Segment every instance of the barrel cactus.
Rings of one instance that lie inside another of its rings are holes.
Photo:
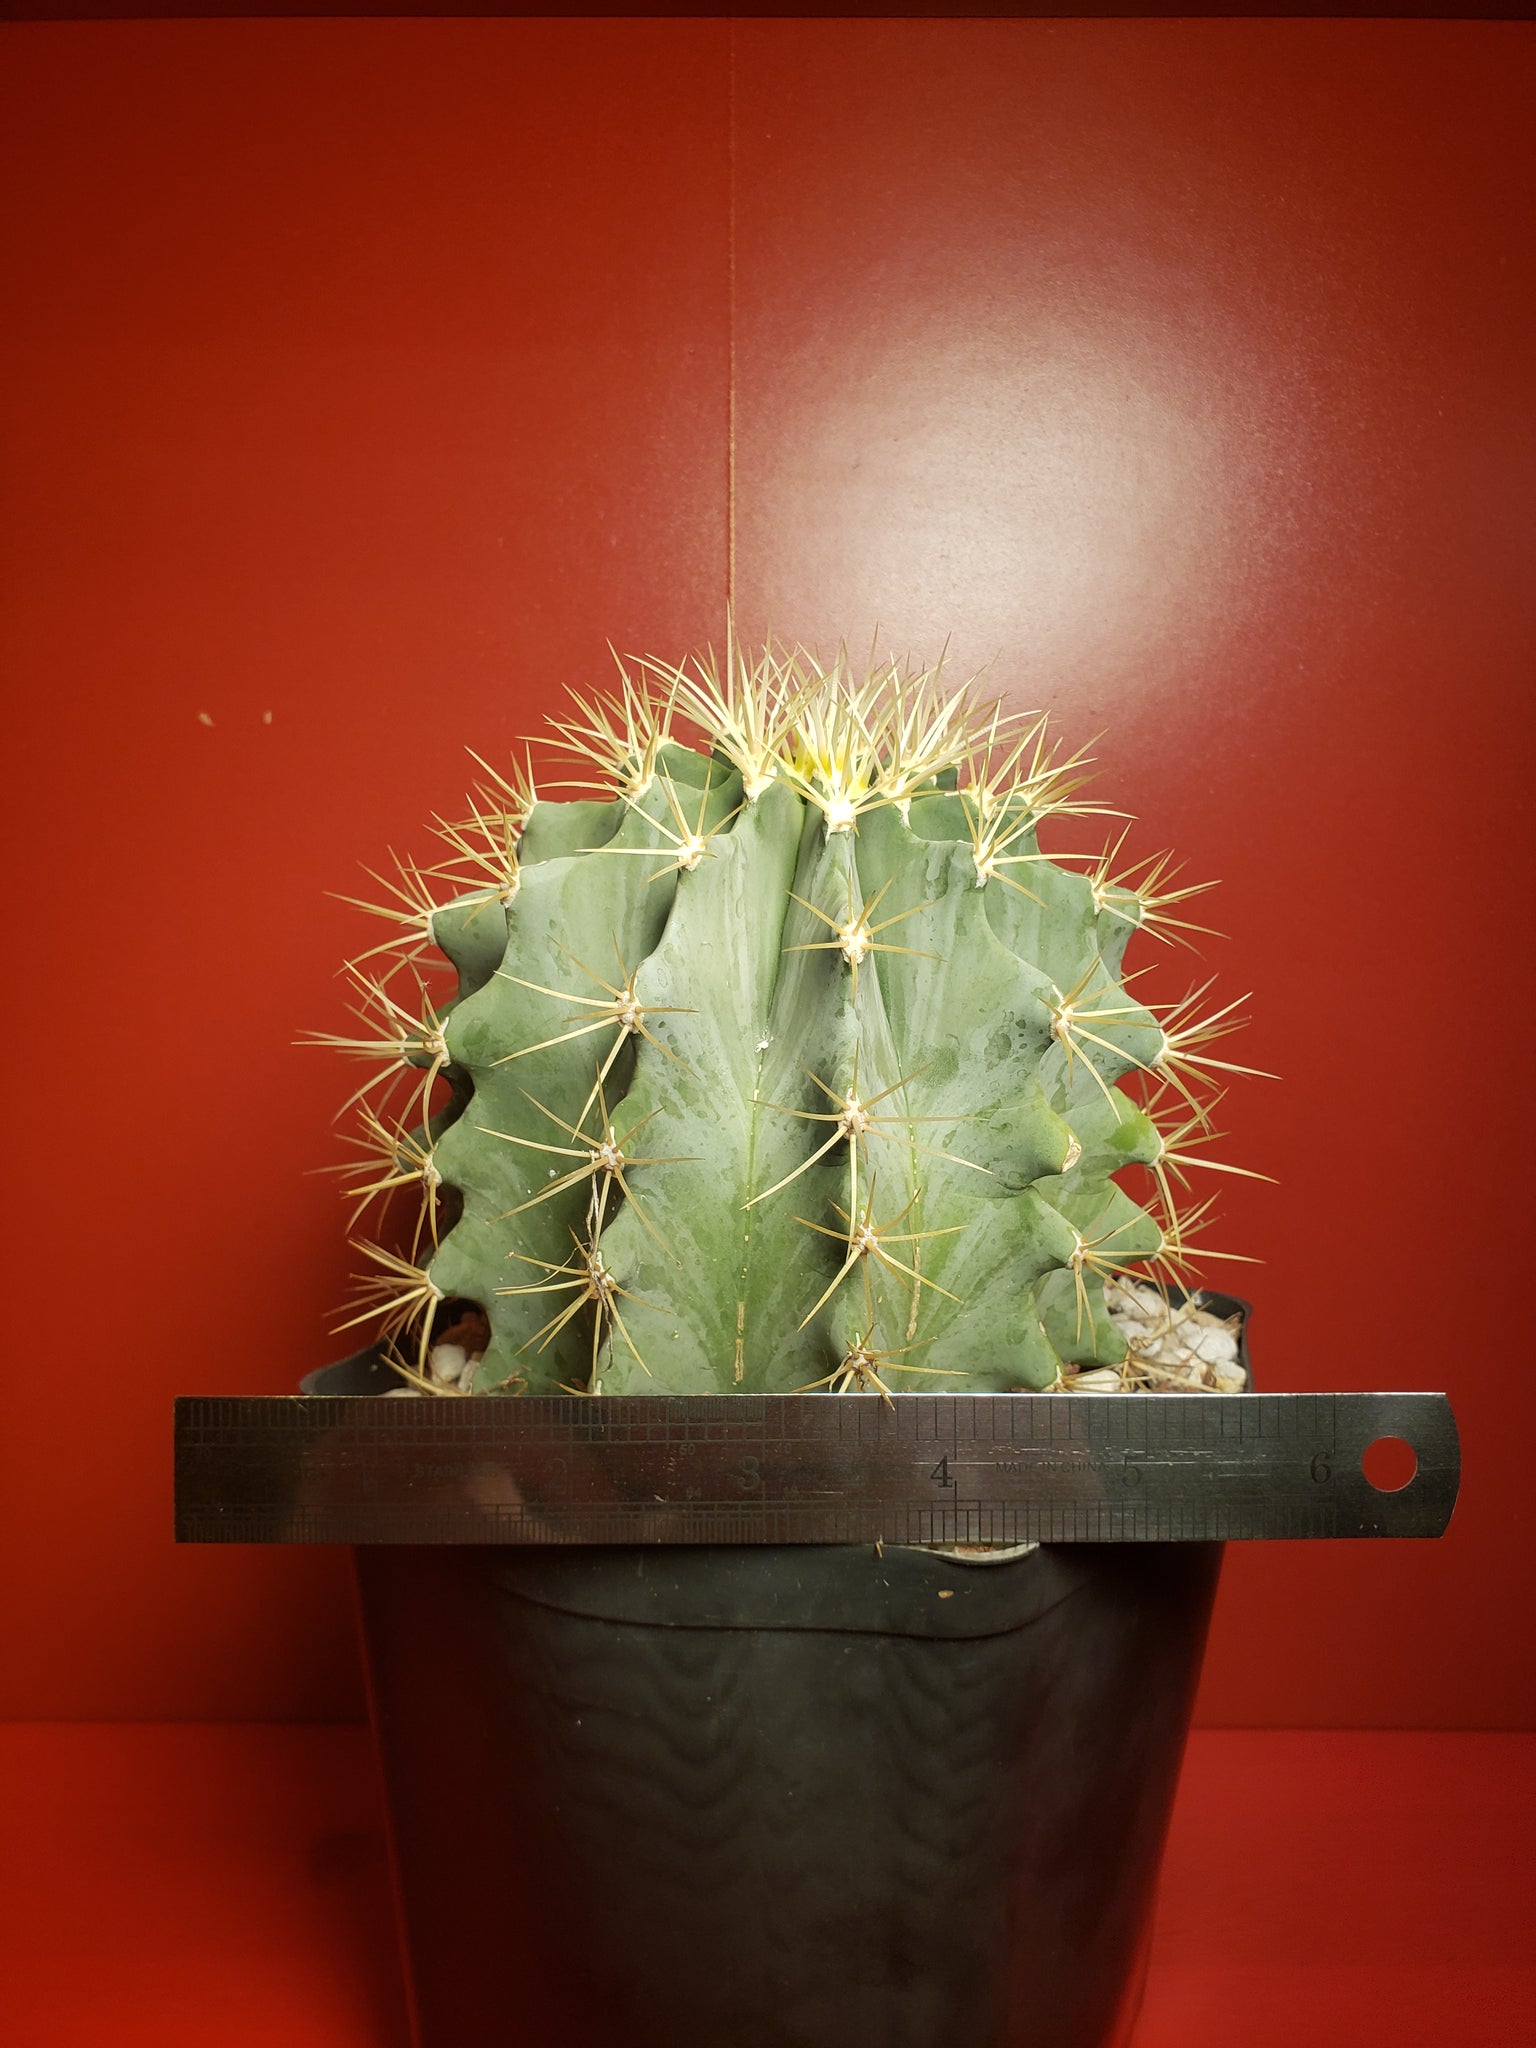
[[[1123,831],[1106,854],[1043,853],[1041,825],[1091,816],[1082,757],[1054,754],[1042,718],[1010,716],[927,669],[728,648],[724,660],[638,664],[611,695],[574,699],[546,742],[580,766],[580,782],[536,788],[532,766],[485,775],[464,819],[436,821],[447,855],[432,869],[400,862],[385,901],[365,905],[397,928],[350,965],[361,1029],[318,1037],[373,1064],[352,1102],[361,1119],[353,1214],[403,1196],[412,1216],[390,1243],[357,1239],[368,1266],[352,1327],[376,1315],[404,1382],[422,1392],[755,1393],[1043,1390],[1124,1366],[1125,1344],[1105,1303],[1118,1275],[1182,1276],[1203,1205],[1181,1207],[1192,1167],[1232,1170],[1203,1153],[1214,1091],[1238,1068],[1211,1049],[1240,1021],[1199,991],[1170,1008],[1140,1002],[1121,963],[1133,932],[1184,937],[1190,896],[1164,859],[1122,867]],[[433,959],[457,971],[451,995],[433,977]]]

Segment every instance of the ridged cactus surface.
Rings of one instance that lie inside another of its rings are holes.
[[[478,1305],[491,1330],[473,1390],[673,1393],[1045,1389],[1125,1355],[1104,1306],[1104,1281],[1123,1270],[1179,1271],[1195,1214],[1174,1205],[1208,1127],[1209,1084],[1235,1069],[1209,1049],[1237,1020],[1189,1000],[1157,1014],[1131,994],[1120,963],[1138,926],[1180,938],[1185,898],[1162,860],[1117,873],[1118,845],[1093,860],[1041,853],[1041,823],[1090,816],[1079,759],[1053,760],[1040,719],[1011,719],[926,673],[737,652],[674,669],[649,662],[610,699],[577,700],[551,742],[581,760],[599,798],[551,801],[526,774],[489,778],[466,821],[439,825],[451,853],[429,876],[404,865],[381,910],[403,928],[354,964],[364,1034],[327,1040],[379,1064],[359,1093],[365,1166],[352,1187],[359,1208],[402,1191],[420,1207],[396,1249],[366,1242],[365,1318],[378,1315],[411,1384],[447,1393],[431,1365],[433,1332],[464,1303]],[[435,950],[458,970],[453,996],[431,1002],[423,965]],[[1113,1176],[1137,1164],[1151,1199],[1140,1207]]]

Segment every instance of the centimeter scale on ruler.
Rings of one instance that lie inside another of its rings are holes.
[[[1446,1396],[1434,1393],[1073,1395],[730,1396],[550,1397],[384,1400],[369,1396],[187,1397],[176,1403],[176,1535],[188,1542],[688,1544],[1132,1542],[1440,1535],[1450,1519],[1459,1483],[1459,1438]],[[1406,1441],[1418,1462],[1406,1486],[1383,1492],[1365,1476],[1365,1451],[1382,1437]]]

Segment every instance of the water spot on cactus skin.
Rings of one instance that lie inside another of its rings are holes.
[[[924,1065],[922,1085],[925,1091],[940,1089],[956,1075],[960,1064],[958,1052],[953,1042],[946,1042],[936,1050]]]
[[[987,1042],[987,1051],[990,1058],[995,1064],[1003,1064],[1017,1055],[1018,1048],[1016,1034],[1004,1025],[993,1031]]]

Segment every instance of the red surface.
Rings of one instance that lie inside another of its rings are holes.
[[[726,135],[710,114],[724,70],[723,24],[114,23],[3,32],[0,186],[10,310],[0,404],[13,478],[2,651],[15,691],[10,872],[26,902],[25,998],[47,1008],[38,1084],[15,1110],[8,1246],[49,1334],[39,1371],[9,1383],[27,1418],[6,1432],[12,1538],[2,1712],[29,1716],[355,1718],[362,1712],[343,1560],[334,1554],[175,1552],[170,1540],[170,1401],[177,1390],[279,1391],[343,1348],[327,1335],[352,1266],[333,1185],[311,1171],[342,1156],[329,1120],[351,1086],[331,1059],[291,1041],[346,1016],[334,970],[356,948],[357,914],[332,901],[392,844],[422,852],[432,811],[455,811],[474,772],[464,746],[499,755],[553,703],[557,681],[609,668],[604,642],[680,649],[719,613],[724,540]],[[58,1437],[57,1396],[88,1390],[94,1422]]]
[[[958,672],[988,661],[1017,704],[1050,706],[1075,742],[1096,734],[1107,799],[1140,812],[1135,848],[1177,847],[1192,877],[1223,877],[1207,920],[1233,936],[1206,948],[1224,998],[1254,992],[1239,1059],[1284,1079],[1238,1084],[1222,1111],[1229,1158],[1276,1175],[1279,1187],[1227,1179],[1211,1244],[1265,1261],[1208,1270],[1257,1301],[1253,1355],[1266,1388],[1450,1388],[1463,1432],[1467,1484],[1451,1535],[1440,1545],[1260,1546],[1231,1554],[1201,1704],[1202,1719],[1225,1724],[1529,1725],[1536,1706],[1536,1600],[1528,1432],[1508,1411],[1529,1352],[1509,1295],[1533,1221],[1517,1098],[1533,1041],[1528,919],[1507,892],[1528,857],[1536,591],[1527,542],[1535,478],[1536,269],[1530,236],[1536,43],[1526,25],[1231,21],[742,25],[738,53],[738,590],[743,624],[858,637],[880,621],[892,646],[932,649],[949,630]],[[836,109],[835,145],[805,147],[805,109]],[[1139,988],[1182,995],[1192,970],[1183,957]],[[1056,846],[1098,844],[1092,820],[1061,826]]]
[[[8,1859],[0,1902],[0,1947],[11,2048],[95,2048],[95,2044],[240,2048],[405,2048],[403,1997],[391,1939],[383,1844],[365,1732],[360,1727],[48,1726],[0,1728]],[[1398,2048],[1514,2048],[1536,2019],[1536,1965],[1525,1904],[1536,1815],[1536,1740],[1521,1736],[1201,1732],[1193,1738],[1169,1843],[1146,2002],[1133,2048],[1351,2048],[1386,2040]]]
[[[342,1014],[332,975],[358,927],[326,897],[463,788],[462,742],[496,750],[532,722],[561,677],[601,678],[604,643],[674,652],[719,629],[728,582],[728,460],[734,388],[735,586],[744,626],[888,639],[991,670],[1014,702],[1050,701],[1074,741],[1106,727],[1104,789],[1142,812],[1141,849],[1177,845],[1196,875],[1220,874],[1221,988],[1254,991],[1251,1059],[1286,1076],[1233,1095],[1230,1153],[1282,1182],[1231,1186],[1218,1243],[1252,1253],[1256,1358],[1268,1387],[1449,1386],[1462,1419],[1468,1485],[1441,1545],[1271,1546],[1231,1557],[1201,1710],[1219,1722],[1525,1726],[1536,1694],[1527,1436],[1510,1411],[1527,1348],[1510,1278],[1530,1235],[1519,1109],[1533,1003],[1521,934],[1533,588],[1517,539],[1532,495],[1531,35],[1521,24],[1397,22],[598,22],[93,23],[5,29],[0,81],[5,519],[0,657],[14,679],[7,866],[19,927],[8,1225],[19,1343],[6,1388],[6,1711],[28,1717],[349,1717],[360,1705],[340,1560],[312,1553],[175,1552],[169,1540],[169,1398],[174,1391],[278,1391],[333,1348],[323,1329],[349,1264],[324,1164],[338,1072],[289,1040]]]

